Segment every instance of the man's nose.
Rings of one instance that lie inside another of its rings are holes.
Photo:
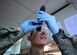
[[[45,33],[42,29],[41,33],[45,35]]]

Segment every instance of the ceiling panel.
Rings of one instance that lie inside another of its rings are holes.
[[[66,0],[50,0],[45,4],[46,8],[46,11],[51,14],[52,13],[57,10],[59,9],[66,4],[67,4]]]
[[[11,28],[9,27],[14,28],[16,29],[18,25],[18,23],[14,21],[9,19],[5,19],[2,17],[0,17],[0,27]]]
[[[20,23],[25,20],[31,15],[32,15],[32,12],[27,9],[26,9],[18,4],[13,0],[0,0],[0,17],[6,17],[3,19],[7,18],[15,21],[19,23]]]
[[[40,9],[41,6],[46,2],[48,1],[46,0],[16,0],[17,2],[22,4],[22,6],[24,6],[28,9],[33,12],[35,12]]]
[[[32,16],[27,19],[36,20],[37,20],[36,15],[37,17],[37,14],[33,14]]]
[[[46,6],[46,10],[48,13],[52,13],[60,8],[66,4],[67,4],[66,0],[15,0],[15,1],[25,7],[29,10],[35,13],[37,11],[38,11],[43,4]]]

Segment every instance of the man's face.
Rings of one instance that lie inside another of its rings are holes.
[[[34,30],[32,34],[32,35],[29,36],[29,39],[33,45],[46,45],[48,41],[48,37],[46,32],[45,29],[41,29],[41,31]]]

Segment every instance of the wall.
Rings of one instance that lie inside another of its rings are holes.
[[[65,27],[64,23],[64,19],[65,19],[77,13],[77,11],[73,5],[74,4],[70,4],[70,5],[58,12],[59,13],[54,14],[54,16],[55,16],[57,21],[60,21],[63,29],[66,33],[68,33]],[[76,4],[75,3],[75,5],[76,5]]]

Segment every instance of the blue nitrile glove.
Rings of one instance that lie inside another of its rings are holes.
[[[28,20],[19,25],[21,27],[25,34],[26,34],[30,32],[39,27],[41,26],[39,24],[38,26],[36,23],[37,23],[39,22],[36,20]],[[35,26],[32,24],[36,24]]]
[[[37,15],[37,19],[39,19],[39,21],[45,21],[48,27],[53,34],[57,34],[59,29],[59,28],[56,22],[55,17],[45,12],[41,11],[39,11],[39,13]]]

